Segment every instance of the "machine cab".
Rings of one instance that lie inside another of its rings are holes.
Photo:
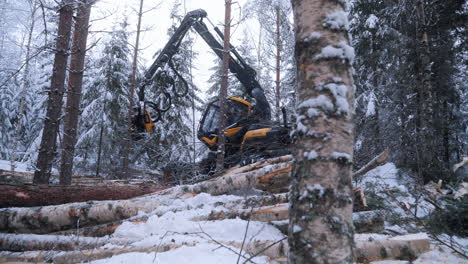
[[[198,138],[203,142],[211,149],[215,149],[217,146],[217,140],[219,119],[220,115],[219,100],[209,103],[205,110],[199,125],[198,134]],[[227,113],[226,126],[226,136],[229,137],[234,135],[242,128],[238,122],[246,118],[247,118],[251,111],[252,105],[248,102],[242,99],[234,97],[231,97],[226,100],[227,105],[226,109]]]

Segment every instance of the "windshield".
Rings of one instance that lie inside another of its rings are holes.
[[[204,134],[217,134],[218,125],[220,113],[219,110],[219,101],[215,101],[209,105],[205,115],[201,129]],[[233,100],[228,100],[226,109],[227,113],[226,127],[233,125],[237,122],[244,117],[248,115],[248,106],[241,103]]]
[[[210,105],[207,111],[203,126],[202,127],[203,132],[208,133],[216,133],[216,129],[218,128],[219,112],[219,108],[216,106],[212,104],[213,105]]]

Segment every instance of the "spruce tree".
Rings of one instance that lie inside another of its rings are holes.
[[[82,101],[83,111],[80,126],[82,129],[77,141],[77,154],[88,159],[91,154],[93,158],[89,160],[97,162],[98,154],[101,153],[100,164],[95,165],[106,169],[119,168],[122,154],[122,145],[123,139],[126,135],[126,115],[128,107],[128,92],[129,78],[131,71],[130,54],[130,50],[128,46],[128,36],[126,18],[123,22],[118,24],[113,29],[109,37],[104,44],[103,51],[95,65],[98,71],[94,80],[92,84],[85,89]],[[90,146],[94,146],[94,150],[90,154]]]
[[[192,105],[194,99],[197,112],[201,110],[199,106],[203,101],[198,95],[199,90],[192,81],[190,68],[191,62],[195,60],[197,53],[192,51],[194,39],[188,33],[180,45],[178,51],[172,58],[172,62],[176,70],[188,84],[188,93],[184,96],[180,96],[176,95],[172,87],[164,88],[171,95],[172,103],[170,109],[162,115],[161,121],[156,123],[154,135],[150,137],[147,150],[148,160],[148,165],[154,167],[164,167],[172,170],[173,174],[182,167],[187,166],[192,161],[193,151],[192,136],[194,136],[192,122]],[[169,37],[173,35],[183,18],[180,12],[180,2],[176,1],[171,11],[171,16],[172,24],[167,33]],[[152,87],[146,89],[147,94],[146,96],[147,100],[154,98],[164,90],[161,86],[157,86],[155,81]],[[176,82],[176,89],[183,89],[184,83],[170,68],[168,72]]]

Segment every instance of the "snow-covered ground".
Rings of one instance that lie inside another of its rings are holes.
[[[27,165],[26,163],[16,162],[15,163],[15,167],[16,165],[15,171],[20,172],[31,172],[31,170],[29,170]],[[6,160],[0,160],[0,170],[5,170],[10,171],[11,169],[11,162]]]

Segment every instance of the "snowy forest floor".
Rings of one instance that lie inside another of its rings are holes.
[[[231,179],[233,188],[213,190],[209,193],[203,191],[207,185],[202,184],[179,186],[152,194],[129,200],[116,201],[115,205],[135,206],[140,209],[131,217],[115,224],[110,235],[97,237],[89,234],[83,236],[86,222],[69,231],[37,234],[30,234],[26,231],[18,231],[23,234],[0,233],[0,262],[71,263],[89,262],[94,263],[205,263],[287,263],[287,193],[272,194],[264,190],[259,190],[252,184],[244,185],[240,178],[253,179],[260,176],[278,177],[277,171],[289,173],[288,166],[291,160],[277,160],[275,164],[262,163],[232,170],[219,178]],[[411,216],[415,212],[415,217],[423,217],[430,212],[431,204],[414,198],[411,180],[407,178],[390,162],[369,172],[354,184],[359,187],[385,198],[385,224],[383,229],[376,233],[362,233],[354,235],[358,250],[374,250],[371,245],[408,241],[415,247],[413,254],[404,255],[410,259],[402,260],[390,259],[382,260],[380,252],[368,254],[367,263],[394,264],[413,263],[468,263],[468,260],[453,252],[451,248],[441,245],[437,238],[425,232]],[[466,254],[468,239],[453,238],[457,248]],[[49,208],[58,211],[65,206],[80,208],[78,203]],[[19,208],[0,209],[0,215],[13,211]],[[371,198],[369,206],[376,206]],[[34,211],[45,211],[46,206]],[[223,181],[212,181],[212,185],[217,184]],[[22,208],[23,211],[35,208]]]

